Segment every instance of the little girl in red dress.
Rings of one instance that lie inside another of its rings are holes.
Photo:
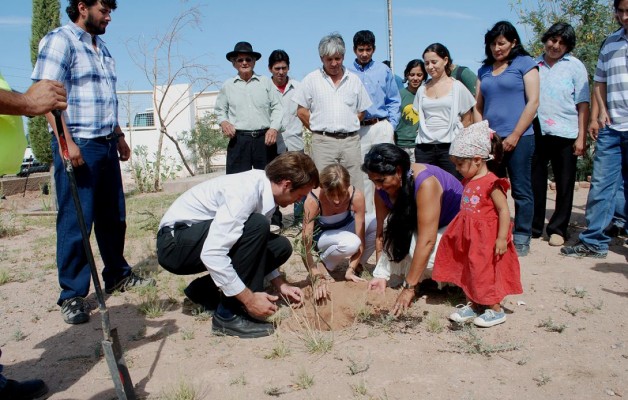
[[[506,295],[522,294],[520,278],[520,267],[517,255],[512,239],[510,214],[507,202],[506,193],[510,186],[507,179],[498,177],[489,170],[489,166],[492,162],[499,163],[503,152],[498,136],[491,133],[486,120],[466,127],[453,141],[450,148],[450,156],[458,171],[464,178],[462,182],[464,186],[459,214],[454,218],[443,235],[436,254],[433,272],[433,279],[441,282],[450,282],[462,288],[469,302],[465,305],[458,305],[456,311],[448,317],[453,321],[462,323],[473,319],[474,324],[481,327],[489,327],[505,322],[506,316],[500,304]]]

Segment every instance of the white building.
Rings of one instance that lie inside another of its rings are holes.
[[[158,147],[158,143],[161,126],[161,122],[156,111],[159,103],[161,102],[162,117],[167,127],[168,134],[176,138],[181,138],[184,132],[192,130],[196,120],[214,111],[218,91],[211,91],[200,93],[193,93],[190,84],[177,84],[169,87],[166,97],[161,101],[163,97],[163,86],[156,87],[156,101],[153,101],[153,91],[118,91],[120,124],[133,154],[133,150],[139,146],[146,146],[148,157],[153,159]],[[162,155],[168,158],[172,158],[177,164],[182,165],[180,157],[173,142],[164,136]],[[181,140],[178,145],[183,148],[184,154],[189,157],[189,151]],[[187,171],[183,168],[180,175],[187,175]],[[220,159],[216,165],[220,165]]]

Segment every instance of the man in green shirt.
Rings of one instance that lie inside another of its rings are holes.
[[[260,53],[253,51],[251,44],[247,42],[240,42],[235,45],[234,50],[226,54],[226,58],[230,61],[238,72],[237,76],[229,79],[225,82],[217,98],[215,109],[217,120],[224,134],[230,138],[227,151],[226,168],[226,173],[230,174],[242,172],[252,169],[262,169],[277,156],[276,137],[281,126],[282,112],[281,99],[271,80],[265,76],[257,75],[254,71],[255,62],[261,57]]]
[[[476,92],[477,76],[472,70],[467,67],[453,64],[453,68],[451,76],[462,83],[471,93],[475,98]]]

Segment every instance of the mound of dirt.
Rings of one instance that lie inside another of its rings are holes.
[[[293,311],[290,316],[282,320],[281,327],[288,330],[299,331],[310,329],[326,331],[335,331],[347,328],[358,322],[383,318],[394,303],[398,295],[398,291],[387,287],[385,293],[369,291],[366,282],[354,282],[340,281],[328,284],[330,292],[329,298],[317,303],[313,300],[311,286],[306,286],[303,290],[306,298],[304,306]]]

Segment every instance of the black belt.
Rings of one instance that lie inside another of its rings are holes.
[[[266,131],[270,128],[262,128],[264,129],[254,130],[236,130],[236,135],[240,135],[249,136],[255,138],[265,135]]]
[[[119,136],[115,133],[111,133],[105,136],[101,136],[92,138],[83,138],[81,139],[87,140],[91,140],[99,142],[108,142],[114,140],[116,140],[118,137]],[[52,134],[53,134],[53,132],[49,132]]]
[[[317,131],[313,131],[313,133],[336,138],[345,138],[353,136],[358,133],[356,132],[358,131],[350,132],[329,132]]]
[[[161,228],[160,228],[157,234],[158,236],[164,234],[170,233],[174,231],[176,229],[173,227],[165,226]]]
[[[381,121],[386,120],[388,119],[386,118],[370,118],[372,119],[367,119],[360,122],[360,125],[364,126],[368,126],[373,125]]]
[[[429,149],[433,148],[444,149],[448,149],[451,145],[451,143],[420,143],[415,145],[417,146],[416,147],[423,149]]]
[[[174,236],[174,231],[180,230],[189,227],[189,225],[185,223],[181,222],[177,222],[172,226],[165,226],[159,229],[158,234],[157,232],[158,235],[170,233]]]

